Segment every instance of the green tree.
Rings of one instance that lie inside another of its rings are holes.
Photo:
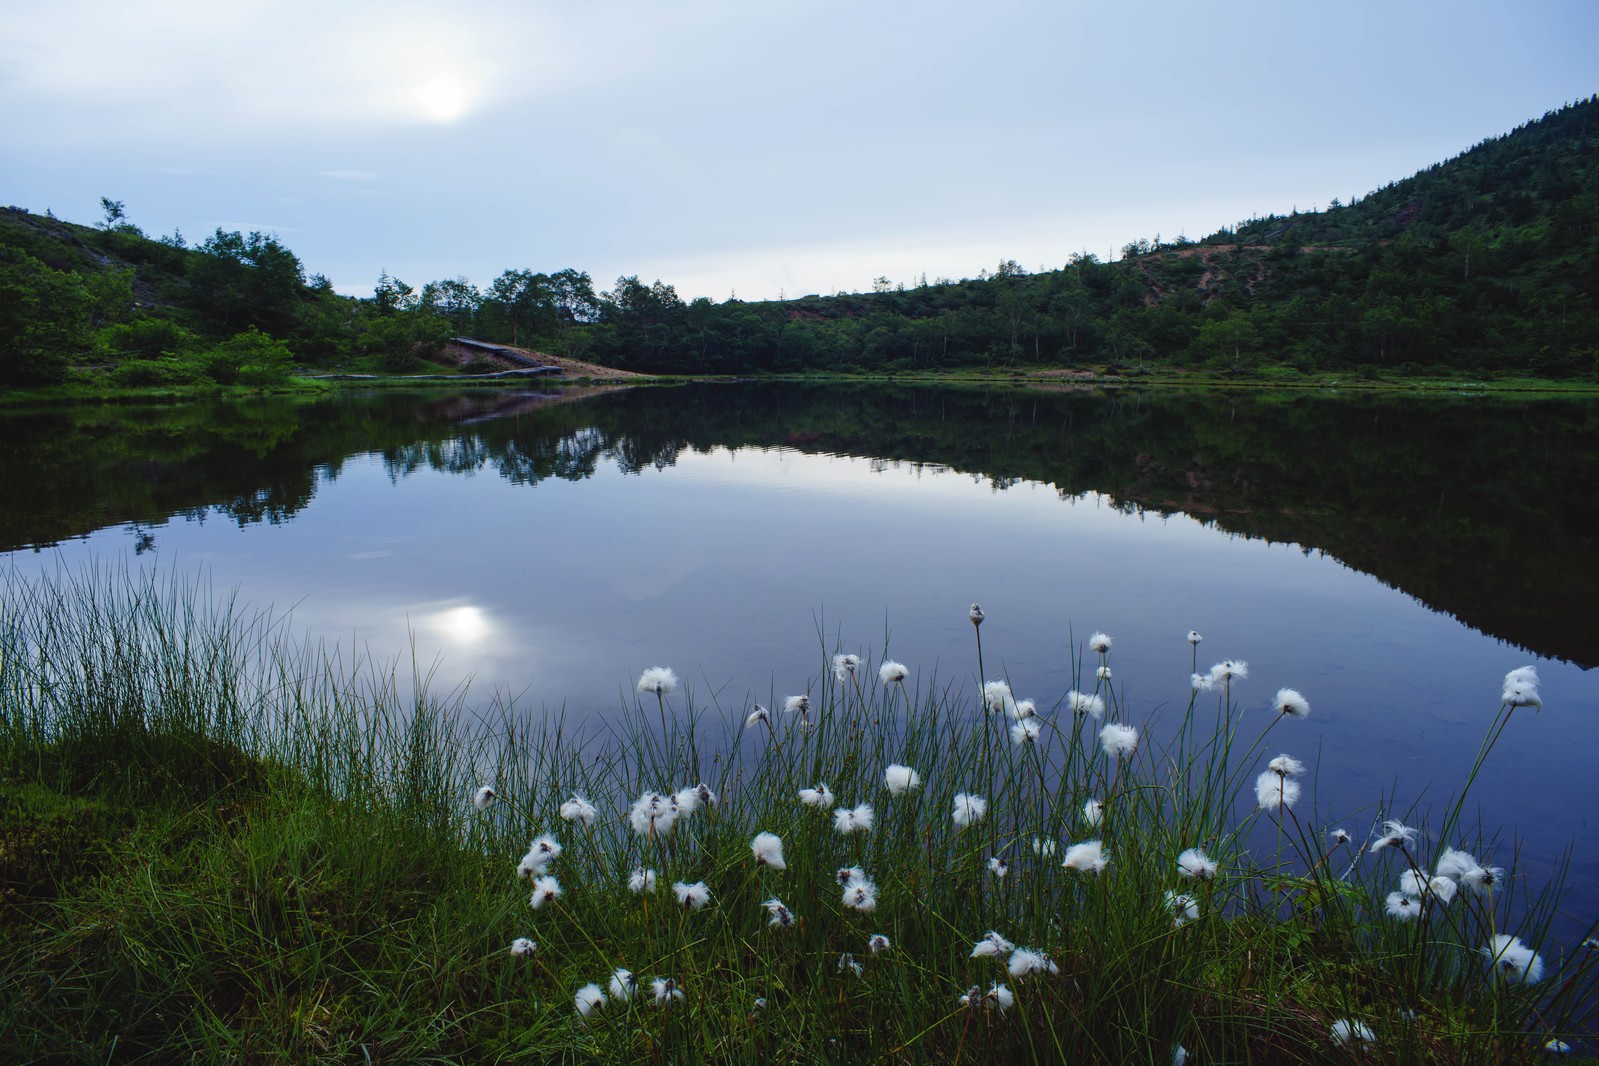
[[[126,221],[125,202],[101,196],[100,203],[104,216],[102,227],[107,230],[114,229]]]
[[[526,270],[505,270],[489,286],[488,297],[497,307],[512,329],[511,344],[518,345],[541,329],[554,325],[557,317],[555,295],[547,275]]]
[[[87,341],[93,296],[73,273],[53,269],[31,255],[0,246],[0,384],[13,385],[50,384],[64,379],[69,357],[82,350]]]

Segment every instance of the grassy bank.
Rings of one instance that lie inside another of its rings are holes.
[[[892,664],[822,656],[804,702],[777,692],[770,709],[696,704],[666,673],[645,672],[636,701],[607,726],[570,731],[561,720],[427,695],[426,681],[296,637],[281,620],[242,611],[205,589],[105,573],[6,584],[0,626],[0,1049],[8,1061],[703,1061],[1532,1062],[1552,1039],[1586,1048],[1595,954],[1550,932],[1562,879],[1536,884],[1514,868],[1512,848],[1470,832],[1460,817],[1474,767],[1442,808],[1344,823],[1347,839],[1297,799],[1303,704],[1296,693],[1248,694],[1242,665],[1212,667],[1194,644],[1190,694],[1158,710],[1121,703],[1113,648],[1081,647],[1077,690],[1030,702],[997,680],[983,688]],[[1502,728],[1536,728],[1525,680],[1508,687],[1484,760]],[[985,652],[973,627],[972,677]]]
[[[1259,392],[1325,392],[1505,396],[1599,396],[1599,383],[1526,377],[1417,376],[1302,373],[1292,370],[1232,373],[1168,368],[1134,372],[1111,367],[1090,367],[1069,371],[1014,369],[876,373],[819,372],[759,375],[747,378],[726,375],[638,376],[619,383],[586,377],[532,379],[463,374],[360,374],[295,377],[268,388],[206,384],[147,386],[128,386],[85,376],[63,385],[0,390],[0,408],[72,403],[177,401],[291,394],[318,395],[344,388],[371,389],[507,388],[524,389],[534,384],[555,387],[609,384],[624,387],[718,381],[871,382],[899,385],[1063,389],[1118,389]]]

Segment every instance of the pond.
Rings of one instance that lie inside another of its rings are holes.
[[[1114,681],[1137,721],[1178,716],[1189,698],[1190,629],[1203,634],[1197,665],[1242,658],[1251,672],[1233,694],[1262,715],[1281,686],[1300,690],[1314,713],[1273,733],[1273,745],[1316,763],[1315,820],[1359,827],[1419,802],[1439,807],[1464,780],[1511,668],[1537,664],[1546,709],[1519,713],[1474,788],[1474,818],[1506,830],[1494,860],[1512,866],[1512,834],[1525,840],[1516,868],[1537,883],[1575,841],[1568,921],[1586,923],[1599,905],[1599,859],[1584,849],[1599,791],[1591,763],[1599,728],[1599,494],[1599,412],[1592,402],[1316,395],[1253,395],[721,384],[649,389],[343,394],[326,399],[66,408],[0,414],[8,459],[0,531],[7,566],[23,573],[115,563],[201,574],[249,606],[271,607],[321,639],[419,663],[439,691],[471,678],[468,705],[504,691],[531,715],[563,708],[569,719],[601,719],[634,698],[633,681],[650,665],[673,666],[697,702],[735,713],[822,685],[826,655],[841,650],[906,662],[914,685],[975,689],[977,666],[968,606],[981,601],[986,672],[1049,704],[1079,683],[1073,667],[1090,632],[1112,634]]]

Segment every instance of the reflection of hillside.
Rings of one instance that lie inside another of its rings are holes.
[[[130,411],[64,410],[9,420],[7,457],[16,472],[0,489],[0,545],[49,543],[119,522],[159,523],[170,515],[221,511],[241,523],[284,520],[302,509],[348,455],[378,452],[393,478],[421,469],[461,472],[491,470],[515,484],[581,479],[612,463],[627,473],[670,466],[684,449],[781,447],[943,467],[984,476],[999,488],[1023,480],[1049,484],[1066,497],[1096,490],[1128,511],[1184,512],[1225,531],[1317,548],[1489,633],[1588,666],[1599,664],[1599,623],[1589,616],[1599,597],[1599,568],[1592,566],[1599,506],[1588,487],[1599,483],[1599,416],[1588,403],[1317,397],[1229,397],[856,387],[696,386],[555,399],[530,390],[430,397],[388,393],[318,402],[268,401],[219,408],[203,405]]]

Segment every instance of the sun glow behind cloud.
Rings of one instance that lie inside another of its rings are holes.
[[[0,43],[0,55],[12,84],[40,100],[42,108],[69,107],[76,120],[75,135],[190,137],[206,127],[224,133],[283,128],[300,130],[357,125],[456,122],[541,83],[535,17],[526,11],[505,9],[468,20],[450,17],[434,7],[402,3],[379,11],[366,6],[334,7],[297,0],[245,5],[179,3],[110,5],[92,0],[24,1],[7,14],[10,44]],[[101,125],[96,131],[82,129],[85,115]]]

